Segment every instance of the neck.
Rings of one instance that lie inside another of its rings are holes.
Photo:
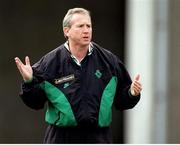
[[[80,61],[85,57],[88,51],[89,47],[89,45],[79,46],[81,45],[74,45],[71,43],[69,43],[69,48],[72,55],[73,55]]]

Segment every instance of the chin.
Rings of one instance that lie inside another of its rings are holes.
[[[82,44],[82,46],[87,47],[88,47],[90,43],[85,43],[87,44]]]
[[[86,41],[81,43],[83,44],[81,45],[89,45],[90,43],[90,41]]]

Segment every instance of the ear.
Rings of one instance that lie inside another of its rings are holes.
[[[68,27],[64,27],[63,30],[65,37],[68,37],[69,36],[69,32],[70,28]]]

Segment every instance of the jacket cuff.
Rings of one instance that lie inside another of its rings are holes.
[[[27,87],[30,88],[28,87],[32,87],[37,84],[38,84],[38,82],[37,78],[33,76],[33,78],[31,80],[27,81],[23,81],[23,86]]]
[[[141,94],[137,95],[138,96],[133,96],[131,93],[131,91],[129,87],[128,94],[131,99],[135,99],[135,100],[140,98]]]
[[[30,80],[26,81],[24,79],[24,83],[27,84],[32,82],[33,80],[33,76]]]

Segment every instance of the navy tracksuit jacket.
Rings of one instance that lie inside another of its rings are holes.
[[[35,64],[33,66],[33,80],[29,83],[23,83],[20,95],[25,104],[31,108],[35,109],[39,109],[43,108],[45,103],[48,102],[45,118],[46,122],[50,125],[47,128],[46,134],[44,139],[44,143],[112,143],[111,132],[109,128],[112,117],[112,105],[114,104],[116,108],[120,110],[131,109],[136,105],[140,98],[140,96],[135,97],[131,96],[129,89],[130,89],[131,81],[130,77],[123,63],[113,54],[107,50],[93,42],[91,43],[92,51],[81,61],[81,65],[77,64],[64,44],[55,49],[44,56]]]

